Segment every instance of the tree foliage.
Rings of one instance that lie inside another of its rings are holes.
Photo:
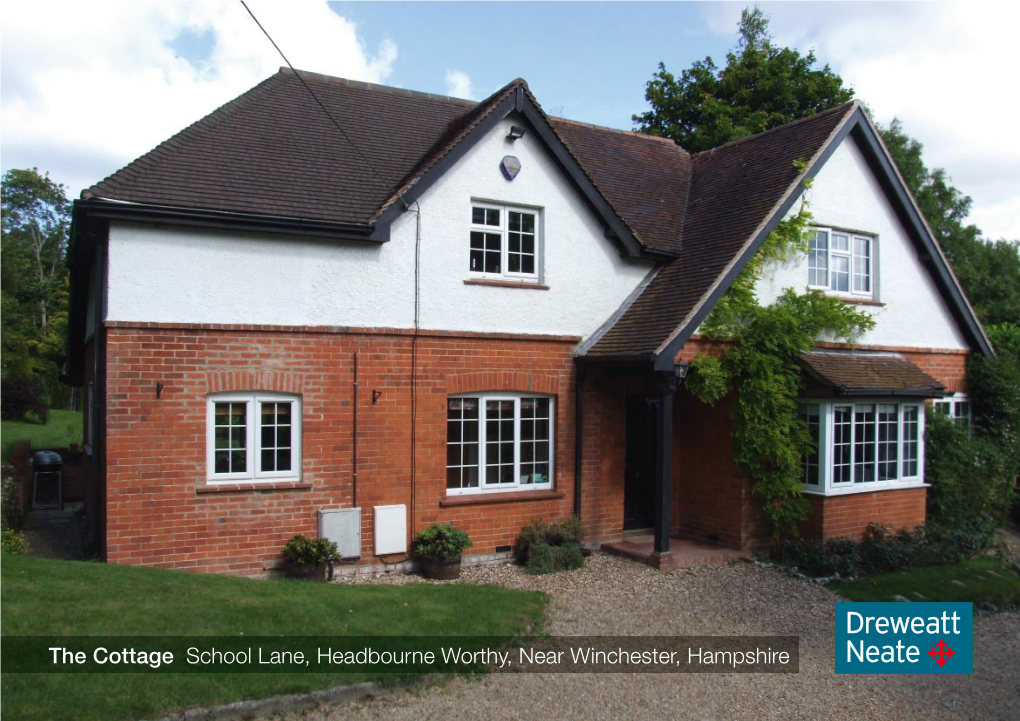
[[[851,100],[854,94],[828,66],[817,68],[813,50],[804,56],[794,49],[774,46],[768,31],[768,17],[756,6],[743,9],[739,29],[740,37],[737,48],[727,54],[725,67],[719,68],[710,56],[696,62],[677,78],[660,62],[658,70],[646,86],[646,99],[653,109],[632,118],[642,132],[670,138],[690,152],[698,152],[808,116]]]
[[[33,169],[11,169],[4,174],[0,188],[2,200],[2,220],[0,224],[0,246],[2,250],[2,267],[0,271],[0,322],[2,326],[2,358],[0,368],[5,379],[20,378],[22,384],[30,382],[41,388],[43,397],[53,396],[60,390],[59,375],[65,359],[68,302],[67,239],[71,208],[62,186]]]

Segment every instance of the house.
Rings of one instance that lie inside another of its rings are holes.
[[[754,549],[768,534],[748,480],[732,458],[728,403],[705,407],[682,389],[689,362],[699,353],[719,352],[721,345],[698,336],[699,325],[770,231],[796,207],[808,177],[816,230],[810,255],[772,268],[758,293],[766,300],[784,288],[820,288],[872,312],[877,324],[854,348],[823,341],[805,359],[805,411],[820,448],[806,461],[805,490],[813,509],[806,531],[816,537],[859,536],[870,521],[910,527],[925,518],[924,403],[948,397],[954,416],[964,406],[966,355],[991,352],[989,342],[862,106],[852,103],[694,156],[667,140],[547,116],[521,79],[477,103],[317,75],[282,70],[83,193],[73,209],[70,376],[86,389],[86,434],[93,480],[89,511],[107,561],[251,575],[273,569],[283,544],[295,533],[333,536],[361,571],[404,562],[409,536],[434,520],[449,521],[471,533],[477,560],[505,557],[526,521],[580,515],[595,543],[620,544],[635,529],[653,534],[650,562],[668,565],[672,538],[694,539],[732,549]]]

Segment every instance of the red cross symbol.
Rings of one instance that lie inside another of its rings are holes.
[[[955,653],[940,639],[939,643],[928,652],[928,655],[932,657],[938,664],[941,668]]]

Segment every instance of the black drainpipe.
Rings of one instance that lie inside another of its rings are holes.
[[[573,513],[580,520],[582,511],[582,492],[583,488],[582,477],[583,455],[583,383],[586,372],[586,367],[581,359],[578,359],[576,364],[575,387],[575,472]]]
[[[352,507],[357,509],[358,454],[358,354],[357,350],[354,354],[353,375],[353,413],[352,436],[353,455],[352,494]]]

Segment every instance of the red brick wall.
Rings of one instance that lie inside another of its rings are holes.
[[[260,573],[279,558],[279,549],[294,533],[316,534],[316,510],[352,506],[353,358],[359,352],[358,503],[362,509],[362,562],[374,562],[372,506],[403,503],[411,507],[411,336],[401,333],[352,333],[310,329],[286,332],[273,329],[204,328],[110,323],[108,336],[107,539],[109,561],[251,575]],[[412,523],[415,529],[437,520],[450,521],[468,531],[475,544],[472,553],[493,553],[496,547],[513,543],[522,525],[533,517],[562,518],[571,512],[573,483],[573,350],[577,339],[493,338],[433,334],[417,340],[416,484]],[[444,508],[446,468],[446,395],[487,389],[551,393],[556,399],[555,485],[562,498]],[[275,390],[302,394],[303,429],[302,488],[207,492],[206,481],[206,399],[209,392]],[[156,382],[165,385],[160,399],[156,399]],[[383,391],[373,406],[372,390]]]
[[[836,537],[844,537],[860,541],[868,524],[874,522],[885,524],[897,528],[912,528],[925,522],[926,487],[880,491],[833,496],[806,495],[812,506],[811,515],[803,530],[805,537],[826,540]]]

